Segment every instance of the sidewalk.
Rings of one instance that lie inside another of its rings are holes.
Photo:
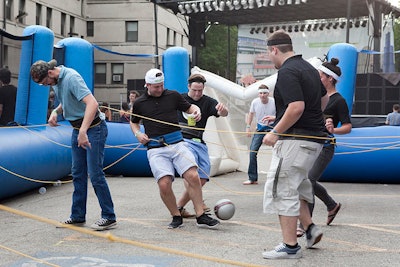
[[[92,188],[89,188],[87,223],[84,228],[56,228],[55,224],[69,216],[72,190],[72,184],[64,184],[58,187],[48,186],[46,194],[39,194],[37,190],[0,203],[13,210],[7,212],[1,206],[0,217],[3,225],[0,236],[0,266],[56,266],[75,266],[79,264],[89,266],[172,266],[176,267],[199,266],[355,266],[392,266],[400,263],[400,185],[324,183],[328,190],[343,206],[331,226],[326,226],[327,213],[320,201],[316,204],[314,220],[323,229],[324,237],[315,249],[305,249],[305,240],[298,240],[303,250],[303,258],[296,260],[264,260],[261,254],[264,249],[273,249],[281,240],[281,234],[277,216],[262,214],[262,193],[265,180],[265,173],[260,175],[259,185],[243,186],[241,182],[247,179],[247,173],[237,172],[214,177],[204,188],[204,198],[207,205],[212,208],[219,199],[228,198],[236,204],[236,212],[232,220],[222,221],[218,230],[198,229],[194,219],[185,219],[183,228],[171,230],[166,228],[171,219],[159,196],[158,189],[153,178],[107,177],[113,197],[119,224],[117,228],[107,232],[94,232],[88,227],[99,218],[100,210]],[[177,198],[182,191],[183,183],[178,177],[174,183],[174,188]],[[194,211],[191,204],[186,207],[189,211]]]

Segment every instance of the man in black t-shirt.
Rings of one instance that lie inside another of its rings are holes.
[[[180,126],[182,124],[182,133],[185,141],[194,155],[198,166],[198,171],[201,183],[203,187],[209,179],[211,167],[207,146],[203,139],[203,134],[209,117],[213,116],[218,117],[224,117],[228,115],[228,108],[222,103],[220,103],[215,99],[203,94],[206,80],[204,76],[200,74],[192,74],[188,80],[188,92],[181,95],[190,103],[199,107],[201,112],[201,119],[189,128],[187,114],[183,112],[178,112]],[[194,215],[189,213],[184,207],[190,199],[186,189],[182,194],[182,195],[177,204],[179,210],[180,210],[182,217],[187,218],[194,217]],[[203,204],[203,209],[205,212],[209,212],[210,208]]]
[[[278,214],[284,241],[273,250],[262,253],[264,258],[270,259],[287,258],[302,258],[301,248],[298,244],[296,234],[297,222],[298,218],[306,230],[308,249],[320,241],[322,237],[322,232],[319,227],[313,224],[307,204],[313,201],[312,185],[308,178],[308,173],[319,154],[325,141],[324,124],[322,111],[328,101],[328,96],[326,90],[322,84],[317,70],[299,55],[294,55],[292,41],[289,35],[283,31],[276,31],[268,38],[267,49],[270,59],[279,70],[274,92],[276,108],[276,120],[273,128],[263,139],[264,144],[273,146],[273,150],[270,168],[267,177],[264,194],[264,212]]]
[[[10,123],[14,121],[16,101],[17,88],[13,85],[10,84],[11,78],[11,71],[7,68],[0,68],[0,80],[1,84],[0,91],[0,126],[5,126]]]
[[[147,146],[147,156],[154,177],[158,184],[161,198],[173,217],[173,219],[168,228],[172,229],[181,227],[183,223],[182,217],[176,203],[176,199],[172,187],[175,175],[175,170],[182,176],[185,181],[185,186],[193,203],[196,213],[197,227],[214,228],[218,227],[219,221],[214,219],[204,212],[202,205],[203,202],[202,191],[196,163],[193,155],[185,143],[178,122],[177,110],[192,114],[197,122],[201,119],[201,113],[198,107],[189,103],[178,92],[164,89],[164,76],[163,72],[157,69],[151,69],[146,74],[145,79],[147,91],[134,102],[132,110],[131,123],[131,129],[139,142]],[[145,133],[140,131],[140,121],[143,122]]]

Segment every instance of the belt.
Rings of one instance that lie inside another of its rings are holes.
[[[284,133],[293,136],[280,136],[280,139],[285,140],[301,140],[314,142],[318,143],[323,144],[327,141],[328,134],[324,132],[320,131],[315,131],[303,129],[295,128],[294,128]],[[317,137],[318,138],[313,138],[313,137]]]
[[[80,118],[80,119],[72,121],[69,121],[73,128],[79,130],[82,124],[83,120],[83,118]],[[90,128],[94,127],[100,124],[101,123],[101,119],[98,115],[96,118],[94,118],[90,126]]]
[[[183,142],[183,137],[181,131],[176,131],[171,133],[159,136],[150,139],[152,139],[146,145],[148,149],[158,148],[163,147],[181,142],[182,140]]]

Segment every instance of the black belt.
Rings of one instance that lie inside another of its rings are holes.
[[[327,133],[318,130],[314,131],[305,129],[294,128],[284,133],[290,135],[288,136],[284,135],[280,136],[280,139],[285,140],[301,140],[315,142],[322,144],[326,142],[328,135]],[[315,138],[312,137],[317,137]]]
[[[84,118],[81,118],[73,121],[69,121],[73,128],[78,129],[81,127],[82,123]],[[96,126],[101,123],[101,119],[98,115],[96,118],[94,118],[90,126],[91,127]]]

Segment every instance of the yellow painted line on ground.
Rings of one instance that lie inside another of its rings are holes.
[[[112,235],[110,232],[100,232],[70,225],[66,225],[62,227],[75,231],[102,238],[107,239],[114,242],[118,242],[126,244],[133,245],[139,247],[173,254],[202,260],[224,264],[228,264],[236,266],[253,267],[266,267],[266,265],[259,265],[242,262],[235,261],[222,259],[205,255],[198,254],[174,249],[166,248],[154,245],[127,239]],[[0,204],[0,209],[18,215],[35,220],[50,224],[57,226],[61,226],[59,222],[22,211],[11,208]]]

